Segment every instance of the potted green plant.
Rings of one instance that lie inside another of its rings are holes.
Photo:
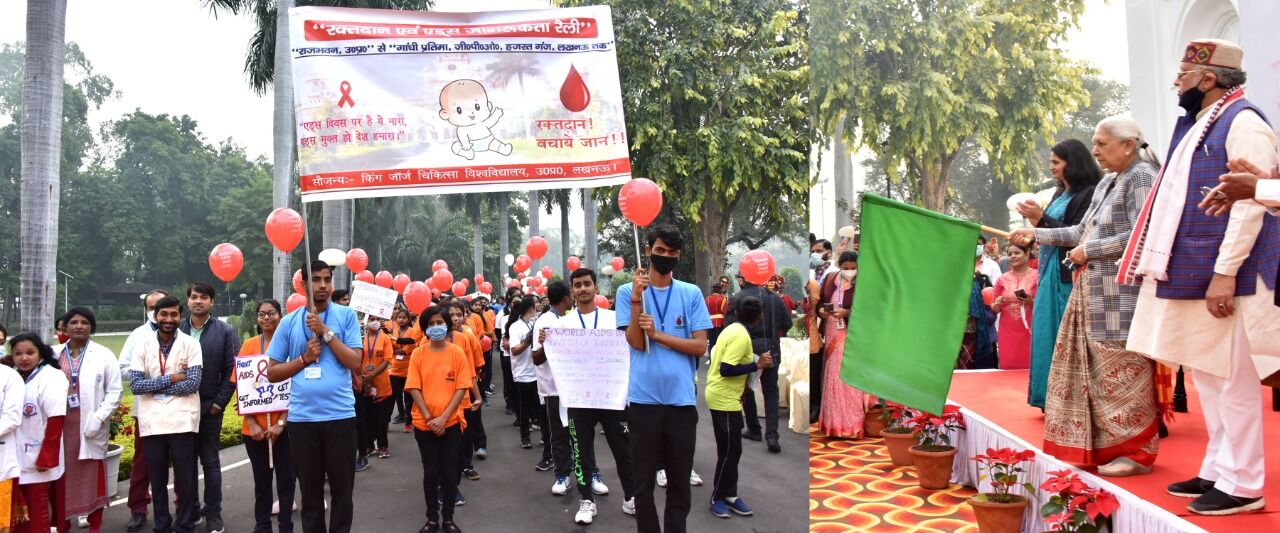
[[[957,405],[945,405],[941,416],[928,413],[920,413],[916,417],[914,426],[919,430],[918,444],[908,450],[914,461],[920,486],[927,489],[943,489],[949,487],[956,450],[950,443],[950,436],[953,431],[963,428],[963,419]]]
[[[113,413],[109,420],[109,438],[105,460],[106,490],[108,497],[114,497],[117,492],[120,462],[121,456],[124,450],[122,446],[113,442],[117,436],[122,434],[128,436],[133,435],[133,427],[131,423],[130,406],[121,403]]]
[[[885,410],[888,420],[887,427],[880,432],[892,463],[898,466],[910,466],[914,464],[912,455],[908,451],[910,447],[916,443],[916,431],[914,424],[919,412],[913,409],[891,402],[885,401]]]
[[[1022,465],[1035,459],[1035,452],[1028,450],[1014,450],[1010,448],[1000,449],[988,449],[985,454],[980,454],[971,458],[978,463],[981,474],[980,480],[989,480],[992,491],[975,495],[967,502],[973,510],[980,530],[985,533],[1016,533],[1021,531],[1022,519],[1028,504],[1028,497],[1009,492],[1015,487],[1023,487],[1029,495],[1036,493],[1035,487],[1021,479],[1026,471]]]
[[[1043,482],[1039,488],[1052,494],[1041,508],[1040,513],[1050,531],[1085,533],[1102,533],[1111,531],[1111,517],[1119,506],[1119,501],[1115,496],[1103,490],[1090,486],[1079,478],[1077,474],[1069,470],[1049,472],[1050,477]]]

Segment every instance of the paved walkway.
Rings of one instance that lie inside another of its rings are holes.
[[[504,412],[500,383],[494,383],[498,390],[483,414],[489,440],[489,459],[474,462],[482,478],[478,481],[462,480],[461,488],[468,502],[457,510],[455,519],[464,532],[495,533],[522,531],[579,531],[616,532],[634,531],[634,518],[621,512],[622,490],[604,437],[596,432],[597,455],[605,482],[611,489],[610,495],[596,497],[600,512],[591,526],[578,526],[572,522],[579,503],[574,488],[563,498],[550,494],[553,472],[537,472],[533,467],[540,457],[540,451],[519,449],[518,429],[512,426],[513,418]],[[707,484],[692,489],[693,504],[688,521],[688,531],[761,532],[795,533],[808,530],[808,482],[809,437],[785,429],[786,411],[781,412],[781,454],[769,454],[762,442],[745,441],[740,470],[739,493],[755,509],[755,516],[721,519],[711,515],[707,508],[716,453],[709,415],[701,404],[694,467]],[[425,520],[425,505],[421,493],[422,469],[413,437],[394,426],[390,435],[391,459],[371,459],[371,468],[357,474],[355,499],[356,511],[353,532],[417,532]],[[242,446],[223,450],[224,518],[229,533],[253,531],[252,475]],[[128,481],[123,481],[105,519],[104,531],[122,532],[130,514],[122,498],[127,495]],[[663,488],[658,488],[659,515],[663,507]],[[302,531],[295,514],[295,531]],[[705,383],[705,366],[699,383]],[[150,517],[145,532],[152,531]]]

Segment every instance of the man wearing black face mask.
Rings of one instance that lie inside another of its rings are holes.
[[[762,320],[747,326],[756,353],[770,352],[776,360],[781,361],[780,336],[792,327],[790,312],[777,294],[761,286],[751,284],[739,275],[739,282],[742,288],[729,302],[725,323],[726,327],[735,322],[736,311],[746,297],[755,298],[762,304]],[[780,453],[778,430],[779,393],[778,388],[778,364],[760,371],[760,385],[763,393],[765,424],[763,436],[771,453]],[[743,432],[743,438],[759,441],[762,437],[753,390],[746,388],[743,397],[743,410],[747,428]]]

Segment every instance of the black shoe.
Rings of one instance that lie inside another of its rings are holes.
[[[206,517],[206,533],[222,533],[225,529],[223,521],[219,514],[211,514]]]
[[[1265,507],[1265,501],[1262,497],[1252,498],[1243,498],[1230,495],[1214,488],[1200,496],[1187,507],[1191,512],[1202,515],[1220,516],[1251,512],[1260,510]]]
[[[397,415],[391,422],[392,424],[401,425],[407,422],[406,421],[403,415]]]
[[[1197,498],[1211,491],[1214,487],[1214,482],[1197,477],[1191,479],[1175,483],[1168,485],[1166,490],[1171,495],[1188,498]]]
[[[130,519],[125,529],[130,532],[135,532],[141,530],[146,523],[147,518],[147,514],[132,514]]]
[[[515,414],[513,409],[509,406],[508,405],[505,409],[505,413],[508,415],[513,415]]]
[[[544,459],[535,465],[535,469],[539,471],[547,471],[551,469],[555,466],[553,459],[547,458],[549,459]]]
[[[356,460],[355,465],[355,472],[361,472],[365,470],[369,467],[368,459],[362,455]]]
[[[461,533],[460,528],[452,521],[447,521],[442,524],[443,529],[442,530],[447,533]]]
[[[781,453],[781,448],[777,436],[769,436],[767,439],[767,448],[769,452],[774,453]]]
[[[472,467],[468,467],[463,469],[463,474],[468,480],[476,481],[480,479],[479,473]]]
[[[759,432],[753,432],[749,430],[743,430],[741,438],[754,441],[762,441],[764,436]]]
[[[529,437],[522,437],[520,443],[520,447],[524,449],[531,449],[532,447]]]
[[[419,533],[438,533],[440,530],[440,523],[433,521],[428,521],[419,531]]]

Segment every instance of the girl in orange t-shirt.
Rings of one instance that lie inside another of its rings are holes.
[[[472,480],[479,480],[479,474],[475,469],[472,460],[473,456],[487,457],[487,437],[485,433],[480,410],[483,400],[479,387],[479,376],[485,364],[480,342],[472,326],[465,324],[471,319],[467,317],[467,305],[462,301],[456,300],[451,302],[448,308],[452,324],[456,328],[447,339],[465,351],[468,355],[475,372],[475,379],[468,395],[463,402],[465,424],[459,458],[461,474]]]
[[[452,329],[450,319],[445,307],[434,305],[423,312],[418,321],[428,340],[417,348],[412,355],[405,388],[413,398],[412,421],[423,467],[423,488],[427,511],[427,522],[423,530],[458,531],[453,519],[459,479],[458,459],[465,422],[462,412],[463,398],[474,384],[472,363],[462,349],[448,342],[447,338]]]
[[[411,431],[409,408],[412,404],[412,400],[404,391],[410,356],[421,338],[421,331],[412,322],[408,311],[402,307],[395,310],[392,316],[392,320],[385,325],[387,331],[392,340],[393,359],[388,371],[391,390],[392,400],[396,409],[396,416],[391,422],[397,424],[403,424],[405,434]]]
[[[276,486],[276,496],[280,503],[278,518],[280,530],[287,531],[292,530],[292,514],[295,491],[295,472],[287,428],[287,412],[243,416],[242,437],[251,466],[255,485],[254,502],[255,531],[270,531],[273,502],[270,487],[274,478]],[[282,307],[274,298],[258,302],[256,316],[259,335],[251,338],[242,344],[239,352],[241,356],[265,354],[282,316]],[[236,382],[238,372],[232,371],[232,381]]]
[[[380,322],[375,321],[368,324],[363,341],[361,372],[361,381],[363,385],[357,398],[358,420],[360,424],[358,435],[361,454],[365,456],[371,455],[375,449],[379,458],[390,458],[387,430],[394,402],[390,401],[392,390],[388,371],[394,360],[393,339],[382,330]],[[364,417],[359,416],[362,406]]]

